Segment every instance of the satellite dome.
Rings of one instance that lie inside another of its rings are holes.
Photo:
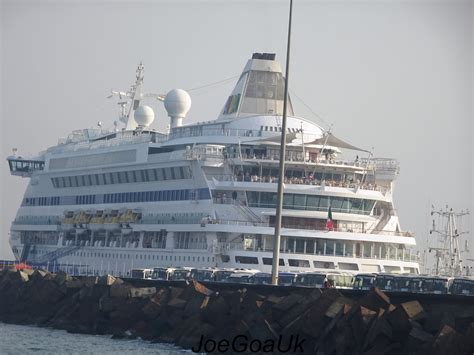
[[[189,110],[191,106],[191,99],[188,93],[181,89],[174,89],[167,93],[164,102],[164,104],[169,116],[179,118],[184,118]]]
[[[134,114],[134,118],[138,126],[146,127],[150,125],[154,120],[154,113],[153,109],[149,106],[145,105],[141,105],[135,110]]]

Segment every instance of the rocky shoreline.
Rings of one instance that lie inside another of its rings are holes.
[[[360,354],[472,354],[474,350],[474,300],[457,307],[440,304],[423,306],[416,299],[393,305],[385,294],[374,288],[357,299],[345,296],[335,289],[303,289],[289,292],[285,295],[271,287],[257,291],[243,286],[236,290],[214,290],[199,283],[137,287],[111,275],[75,278],[63,273],[55,274],[40,270],[13,271],[5,270],[0,273],[0,321],[18,324],[32,324],[66,330],[74,333],[109,334],[116,338],[141,338],[148,341],[168,343],[199,352],[256,353]]]

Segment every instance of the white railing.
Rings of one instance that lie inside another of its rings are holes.
[[[153,132],[145,132],[128,131],[124,132],[118,132],[114,135],[110,133],[110,137],[106,136],[102,139],[96,140],[85,140],[77,142],[60,142],[58,146],[50,148],[49,151],[54,154],[75,151],[100,148],[142,143],[149,142],[162,142],[167,140],[169,136]]]
[[[320,181],[315,179],[305,178],[298,178],[285,178],[284,184],[293,185],[312,185],[318,187],[332,187],[349,188],[353,189],[357,188],[363,190],[378,191],[384,194],[391,190],[389,187],[381,186],[374,184],[359,184],[356,182],[350,182],[348,183],[330,180],[324,180]],[[273,176],[265,176],[263,177],[255,175],[251,176],[245,176],[241,175],[239,176],[226,174],[228,175],[212,175],[207,177],[210,180],[214,179],[221,182],[240,182],[263,183],[278,183],[278,178]]]
[[[321,256],[338,257],[362,259],[383,260],[396,261],[419,262],[419,258],[416,254],[412,254],[408,252],[404,253],[400,252],[388,254],[382,257],[379,255],[365,255],[348,252],[344,253],[346,254],[333,252],[329,253],[320,252],[312,253],[307,253],[291,250],[286,250],[281,249],[280,253],[305,256]],[[224,253],[228,251],[236,251],[259,252],[273,252],[273,249],[265,249],[261,248],[247,247],[242,243],[217,243],[217,249],[220,253]]]

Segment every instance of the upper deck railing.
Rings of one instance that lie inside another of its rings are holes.
[[[313,178],[295,177],[285,177],[284,184],[293,185],[310,185],[318,187],[336,187],[374,191],[378,191],[384,194],[390,190],[391,188],[370,183],[350,182],[346,182],[331,180],[318,180]],[[221,182],[242,182],[275,184],[278,183],[278,177],[272,176],[242,175],[238,176],[236,175],[229,174],[225,175],[211,175],[207,177],[210,180],[214,179]]]
[[[125,131],[121,132],[117,132],[108,134],[94,139],[90,139],[85,136],[81,139],[78,138],[74,139],[67,138],[58,140],[58,145],[49,149],[52,153],[59,153],[98,148],[109,147],[124,145],[143,143],[149,142],[156,143],[160,143],[168,140],[168,136],[157,132],[151,132],[147,131],[143,132],[137,131]]]
[[[350,167],[359,170],[365,170],[369,171],[374,169],[377,166],[372,162],[364,162],[357,160],[329,159],[325,159],[325,157],[314,159],[303,159],[302,152],[297,152],[293,150],[287,150],[285,163],[286,162],[291,164],[293,162],[305,164],[313,166],[317,165],[324,166],[341,166]],[[227,159],[241,159],[245,161],[266,162],[278,164],[279,162],[279,154],[269,155],[258,154],[250,155],[244,153],[240,154],[235,152],[234,153],[225,155]]]
[[[240,137],[271,137],[275,136],[277,132],[273,132],[275,134],[268,134],[272,132],[267,132],[259,130],[243,129],[233,129],[216,127],[196,126],[192,126],[190,127],[186,127],[174,128],[170,134],[170,139],[186,138],[190,137],[211,136],[217,136]]]

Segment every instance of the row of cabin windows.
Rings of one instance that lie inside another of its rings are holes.
[[[80,195],[80,196],[76,196],[76,204],[95,204],[96,195]]]
[[[67,205],[95,204],[108,203],[150,202],[161,201],[203,200],[211,199],[209,188],[201,188],[199,189],[189,189],[173,190],[155,191],[133,192],[114,193],[108,194],[89,195],[67,196],[24,198],[22,206],[36,206]]]
[[[45,206],[56,205],[60,205],[60,197],[58,196],[53,196],[49,197],[45,197],[29,198],[25,198],[23,204],[23,205],[28,206]]]
[[[192,190],[167,190],[163,191],[158,191],[136,192],[122,193],[104,194],[104,203],[115,203],[140,202],[163,201],[173,201],[192,200],[196,198],[196,193]]]
[[[281,127],[267,126],[263,126],[263,124],[260,128],[260,131],[280,132],[282,131],[282,129]],[[301,130],[294,128],[287,128],[288,132],[293,133],[291,132],[296,133],[300,131]]]
[[[180,256],[154,255],[150,255],[136,254],[134,259],[133,255],[127,254],[117,253],[119,254],[111,253],[89,252],[77,252],[73,253],[74,256],[85,257],[108,258],[115,259],[129,259],[152,260],[172,261],[176,261],[211,262],[215,262],[215,257],[195,256]]]
[[[280,258],[279,261],[279,266],[283,266],[287,265],[293,267],[310,268],[310,261],[305,259],[289,259],[287,264],[284,259]],[[247,256],[235,256],[235,262],[238,263],[245,264],[258,265],[259,261],[257,257]],[[334,262],[318,261],[313,261],[313,267],[318,268],[335,269],[336,267]],[[356,263],[344,263],[340,262],[338,265],[338,269],[355,271],[360,269]],[[263,265],[272,265],[273,258],[263,257],[262,262]],[[222,258],[224,263],[230,262],[230,257],[224,254]]]
[[[93,174],[73,176],[67,176],[51,178],[52,183],[55,188],[62,188],[75,187],[92,186],[127,183],[153,182],[158,181],[188,179],[192,177],[188,167],[181,166],[179,167],[158,168],[152,169],[113,172],[109,173]]]
[[[375,203],[375,200],[362,199],[358,198],[349,198],[329,196],[324,196],[300,194],[286,194],[285,192],[283,202],[283,208],[286,209],[307,210],[318,211],[327,211],[330,206],[333,212],[363,214],[370,214]],[[276,208],[277,198],[277,194],[272,192],[267,192],[247,191],[247,198],[249,207],[272,208]]]

